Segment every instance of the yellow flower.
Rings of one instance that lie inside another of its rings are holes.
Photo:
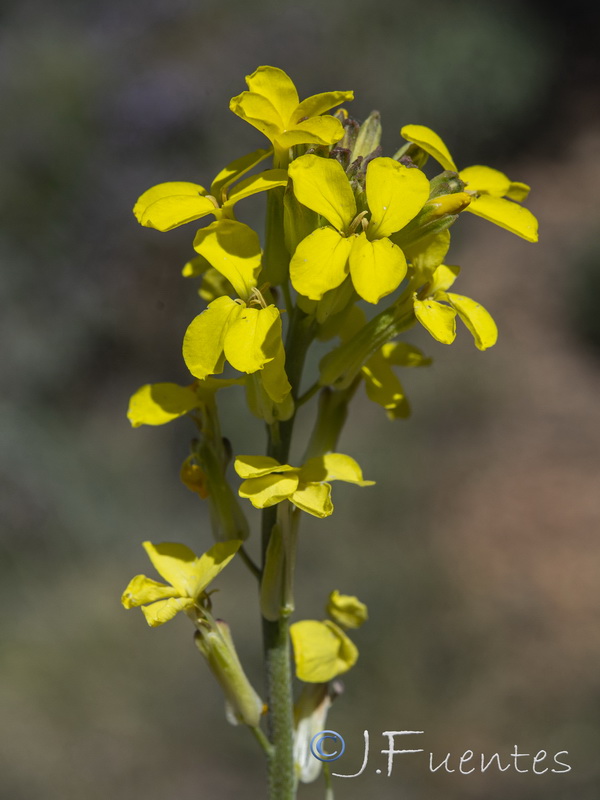
[[[364,481],[359,465],[351,457],[338,453],[331,453],[310,459],[300,468],[281,464],[273,458],[265,456],[237,456],[234,465],[237,474],[244,479],[239,490],[239,495],[250,500],[255,508],[266,508],[287,499],[303,511],[321,518],[331,515],[334,509],[331,500],[331,486],[329,481],[339,480],[362,486],[374,485],[374,481]]]
[[[326,612],[331,616],[334,621],[345,628],[359,628],[368,618],[368,613],[367,606],[354,596],[344,595],[335,589],[329,595]]]
[[[225,167],[214,179],[209,191],[199,184],[181,181],[160,183],[143,193],[134,206],[134,214],[141,225],[154,228],[164,232],[211,214],[215,216],[217,220],[234,218],[233,209],[237,201],[254,194],[274,188],[285,186],[287,182],[287,172],[283,169],[270,169],[244,179],[231,189],[231,185],[270,154],[271,150],[260,149],[234,161]]]
[[[409,168],[390,158],[378,157],[369,162],[366,174],[366,197],[368,209],[358,213],[356,201],[347,175],[339,162],[313,155],[304,155],[294,161],[289,168],[295,195],[301,203],[325,218],[331,224],[314,230],[298,245],[290,263],[290,277],[296,291],[312,300],[320,300],[326,292],[340,286],[349,273],[358,294],[369,303],[376,303],[384,296],[394,291],[406,275],[407,263],[403,251],[388,238],[415,217],[429,197],[430,187],[426,177],[419,169]]]
[[[531,212],[517,203],[526,200],[530,189],[526,184],[512,181],[503,173],[485,166],[472,166],[459,171],[447,147],[439,135],[427,127],[420,125],[406,125],[401,130],[401,136],[418,146],[437,161],[444,169],[458,172],[459,176],[467,185],[467,191],[478,193],[465,210],[482,217],[502,227],[531,242],[538,241],[538,221]]]
[[[456,314],[460,317],[473,336],[477,349],[484,350],[493,346],[497,340],[498,332],[496,324],[487,310],[474,300],[448,291],[458,276],[460,268],[456,266],[441,265],[435,270],[431,279],[413,298],[415,315],[419,321],[435,339],[445,344],[452,344],[456,335]]]
[[[221,296],[209,303],[208,307],[191,322],[185,334],[183,344],[183,358],[192,375],[202,380],[210,375],[222,373],[226,359],[235,369],[249,374],[260,370],[263,389],[274,403],[282,403],[292,391],[285,372],[285,354],[281,336],[282,326],[280,312],[274,305],[266,305],[257,289],[257,280],[261,265],[261,249],[257,234],[248,226],[234,220],[221,220],[197,231],[194,248],[222,275],[228,280],[240,299],[235,300],[227,296]]]
[[[320,116],[326,111],[344,102],[352,100],[354,96],[352,91],[338,91],[322,93],[309,97],[301,102],[293,82],[283,70],[269,66],[262,66],[245,79],[249,89],[230,100],[230,108],[235,114],[256,128],[272,142],[276,151],[276,161],[280,161],[278,155],[298,144],[330,145],[342,139],[344,132],[340,121],[329,115]]]
[[[331,680],[349,670],[356,662],[358,658],[358,650],[345,633],[332,621],[303,620],[290,625],[290,634],[294,650],[297,677],[301,680],[308,683],[323,683]]]
[[[168,583],[161,583],[142,575],[135,576],[129,583],[122,596],[121,601],[124,607],[129,608],[142,606],[142,610],[149,625],[153,627],[160,625],[171,619],[179,612],[196,607],[200,609],[202,596],[208,586],[232,559],[242,543],[239,539],[215,544],[199,558],[185,545],[174,543],[163,543],[155,545],[146,540],[143,545],[155,569]]]

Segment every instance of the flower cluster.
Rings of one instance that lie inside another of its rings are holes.
[[[296,705],[296,778],[314,780],[319,768],[308,756],[309,733],[323,727],[327,711],[340,686],[335,680],[355,663],[359,652],[345,632],[367,620],[366,606],[353,597],[332,592],[327,609],[331,620],[303,620],[286,627],[294,609],[293,582],[298,526],[302,512],[319,519],[332,515],[331,482],[338,480],[361,487],[371,486],[354,459],[338,451],[337,443],[357,386],[393,420],[409,416],[410,404],[395,368],[426,367],[432,359],[400,336],[418,322],[438,343],[452,344],[458,316],[482,351],[496,344],[498,331],[492,316],[476,301],[452,291],[461,269],[447,262],[452,227],[463,213],[475,214],[531,242],[537,241],[537,220],[523,204],[530,188],[487,166],[458,168],[441,136],[423,125],[405,125],[400,132],[405,141],[392,156],[382,154],[380,114],[373,112],[361,125],[339,106],[354,99],[352,91],[329,91],[300,100],[294,83],[283,70],[263,65],[246,79],[248,89],[230,100],[230,110],[266,137],[268,146],[235,159],[218,173],[207,188],[193,181],[164,182],[142,193],[133,210],[141,225],[163,231],[211,217],[193,233],[193,255],[182,268],[184,277],[200,278],[198,312],[186,329],[181,350],[191,377],[187,384],[163,383],[143,385],[131,398],[128,415],[132,425],[161,425],[187,415],[198,429],[180,472],[183,483],[208,504],[215,543],[200,559],[181,544],[143,545],[165,584],[138,574],[121,598],[125,607],[141,606],[149,625],[157,626],[184,610],[196,626],[196,644],[225,693],[229,719],[251,726],[259,738],[263,705],[243,672],[227,623],[214,619],[208,585],[237,554],[260,581],[260,603],[266,631],[277,630],[265,648],[293,646],[297,677],[306,684]],[[240,455],[222,434],[217,402],[219,389],[244,386],[249,412],[266,423],[269,439],[267,454]],[[289,458],[293,427],[297,409],[319,394],[315,426],[302,457]],[[236,216],[239,202],[266,195],[266,230],[264,238]],[[245,548],[251,529],[239,497],[264,513],[260,565]],[[307,388],[301,385],[304,359],[314,340],[334,343],[319,363],[317,380]],[[287,749],[274,740],[265,742],[266,753],[281,772]],[[281,692],[269,696],[269,714],[282,719]],[[234,490],[229,480],[231,461],[242,483]],[[271,665],[267,670],[269,681],[286,681]],[[275,722],[274,737],[284,735]]]

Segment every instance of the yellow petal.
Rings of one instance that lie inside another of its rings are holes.
[[[172,587],[153,580],[144,575],[137,575],[130,581],[123,594],[121,600],[123,606],[128,609],[159,600],[178,596],[177,590]]]
[[[193,388],[181,386],[173,383],[160,383],[156,384],[148,384],[137,390],[130,400],[127,416],[134,428],[144,424],[149,425],[162,425],[187,413],[200,405],[200,401]]]
[[[346,672],[356,663],[358,656],[358,651],[356,647],[338,626],[328,621],[321,622],[314,620],[303,620],[290,625],[290,634],[293,644],[297,678],[308,683],[324,683]]]
[[[421,125],[411,125],[404,126],[401,130],[401,135],[406,139],[416,144],[437,161],[445,169],[457,172],[457,168],[451,155],[441,137],[428,127]]]
[[[331,227],[323,227],[317,229],[300,242],[290,262],[290,279],[296,291],[312,300],[320,300],[325,293],[340,286],[348,274],[348,261],[352,246],[352,239],[343,237]]]
[[[298,123],[278,136],[277,143],[280,148],[288,148],[300,144],[331,145],[343,139],[344,132],[342,124],[335,117],[326,115],[312,118]]]
[[[211,200],[204,196],[205,190],[202,186],[188,182],[166,182],[153,187],[140,196],[133,209],[134,214],[141,225],[154,228],[160,231],[167,231],[216,211],[216,206]]]
[[[333,618],[335,622],[344,627],[355,629],[360,627],[368,618],[368,613],[367,606],[354,596],[342,594],[339,591],[335,590],[329,595],[326,612]]]
[[[231,111],[257,129],[273,142],[284,128],[284,123],[279,113],[270,100],[260,94],[254,92],[244,91],[239,95],[232,98],[229,105]]]
[[[276,472],[285,472],[294,471],[297,469],[289,465],[282,465],[275,458],[260,455],[256,456],[248,455],[237,456],[234,462],[234,468],[239,477],[246,479],[272,474]]]
[[[141,608],[149,626],[156,627],[163,624],[173,618],[176,614],[193,606],[195,602],[189,598],[178,597],[159,601]]]
[[[290,394],[292,388],[287,377],[285,369],[285,350],[282,342],[280,338],[276,354],[272,360],[267,362],[260,373],[260,378],[264,389],[268,396],[275,404],[282,404]]]
[[[460,272],[460,267],[456,265],[447,265],[441,264],[436,269],[433,274],[427,290],[428,294],[432,295],[439,291],[445,291],[453,285]]]
[[[158,573],[175,588],[180,596],[197,599],[208,585],[231,560],[241,545],[241,540],[233,540],[225,542],[218,542],[199,558],[185,545],[177,543],[163,543],[155,545],[148,541],[143,543],[144,548]]]
[[[281,169],[271,169],[249,177],[239,182],[229,191],[227,200],[223,205],[224,209],[231,208],[241,199],[245,198],[257,193],[279,187],[285,187],[288,181],[287,170]]]
[[[294,193],[300,202],[326,219],[339,231],[345,231],[356,215],[356,202],[348,179],[341,164],[335,160],[311,155],[302,156],[292,162],[289,168],[289,175],[293,182]]]
[[[448,293],[448,298],[464,323],[473,336],[476,345],[478,349],[483,350],[493,346],[497,341],[498,331],[496,324],[492,317],[486,309],[478,303],[470,298],[452,293]]]
[[[173,586],[179,596],[194,598],[193,590],[196,584],[196,570],[197,558],[191,549],[181,543],[162,543],[155,545],[146,540],[143,545],[154,567],[161,577]]]
[[[197,559],[196,570],[196,582],[193,588],[194,592],[193,596],[197,598],[227,565],[233,558],[242,544],[241,540],[236,539],[222,542],[218,542],[213,545],[202,555]]]
[[[232,220],[220,220],[198,231],[194,241],[194,249],[202,256],[221,274],[231,283],[240,298],[247,300],[255,287],[261,261],[261,250],[258,236],[248,225]]]
[[[482,195],[472,201],[467,210],[490,221],[531,242],[538,242],[538,223],[534,215],[527,209],[510,200],[489,195]]]
[[[218,298],[226,295],[230,296],[236,293],[230,282],[220,273],[212,267],[210,265],[203,275],[202,282],[198,291],[200,297],[209,304]]]
[[[380,352],[385,360],[390,364],[405,367],[417,367],[430,365],[432,362],[431,358],[425,356],[420,349],[406,342],[392,342],[384,344]]]
[[[347,455],[339,453],[327,453],[327,454],[310,459],[302,467],[300,473],[300,481],[305,482],[333,481],[338,480],[363,486],[375,485],[373,481],[364,481],[360,466],[354,459]]]
[[[251,373],[260,369],[277,354],[281,337],[281,321],[280,312],[273,304],[265,308],[244,308],[236,320],[230,323],[226,332],[223,345],[226,358],[233,367],[242,372]]]
[[[418,320],[435,339],[445,344],[451,344],[454,340],[456,336],[456,323],[455,321],[456,313],[455,309],[440,303],[428,297],[425,301],[414,300],[414,305],[415,315]]]
[[[428,199],[430,192],[429,181],[423,172],[415,168],[409,168],[391,158],[379,157],[374,159],[368,164],[366,176],[366,193],[371,216],[368,232],[369,238],[383,238],[401,229],[416,216]]]
[[[354,100],[354,91],[334,91],[321,93],[308,97],[299,104],[294,112],[291,122],[297,124],[300,120],[317,116],[343,103]]]
[[[307,484],[301,483],[290,497],[291,502],[300,509],[310,514],[319,518],[324,518],[331,515],[334,509],[331,499],[331,486],[326,483],[315,483]]]
[[[271,369],[276,369],[277,355],[274,360],[266,364],[262,371],[245,375],[246,401],[252,414],[259,419],[263,420],[269,425],[276,421],[284,421],[290,419],[294,412],[294,403],[291,393],[287,394],[281,402],[274,401],[266,391],[265,385],[269,385],[270,390],[276,392],[278,387],[270,387],[270,375],[265,380],[265,372],[269,373]]]
[[[292,80],[282,69],[270,66],[260,66],[251,75],[246,77],[246,81],[249,91],[266,97],[277,111],[286,127],[288,122],[299,103],[299,99],[296,88]]]
[[[203,275],[208,269],[212,269],[209,263],[203,256],[198,255],[191,258],[184,266],[181,273],[183,277],[197,277]]]
[[[252,478],[244,481],[239,488],[239,495],[243,498],[249,499],[253,506],[257,508],[265,508],[276,504],[290,497],[294,492],[298,485],[298,478],[297,474],[291,473],[282,475],[276,474],[268,474],[261,477]]]
[[[486,166],[471,166],[459,172],[459,176],[467,185],[468,190],[500,197],[505,196],[509,190],[511,183],[508,177],[504,173]]]
[[[520,182],[511,182],[508,192],[506,193],[506,197],[510,199],[515,201],[522,202],[526,200],[529,194],[530,190],[530,186],[524,183]]]
[[[369,399],[381,406],[386,410],[388,418],[392,420],[400,418],[407,418],[410,414],[410,407],[403,388],[399,380],[384,357],[380,350],[362,368],[362,373],[364,377],[366,391]]]
[[[384,296],[389,294],[397,288],[405,276],[407,271],[406,259],[401,249],[386,238],[369,241],[366,235],[362,233],[353,239],[349,260],[350,270],[353,284],[358,294],[368,302],[375,304]]]
[[[223,200],[222,193],[228,186],[270,155],[273,149],[263,149],[261,148],[237,159],[230,163],[217,174],[210,187],[210,194],[219,200]]]
[[[224,365],[224,341],[229,325],[237,319],[243,312],[243,307],[228,297],[221,297],[209,304],[208,308],[194,319],[188,327],[184,336],[182,352],[185,363],[192,375],[200,379],[205,379],[208,375],[221,373]]]

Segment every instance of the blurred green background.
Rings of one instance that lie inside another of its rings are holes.
[[[194,431],[185,419],[164,428],[131,430],[125,416],[128,397],[142,382],[189,380],[179,352],[183,332],[200,305],[179,270],[191,253],[190,227],[164,235],[138,226],[130,210],[139,193],[166,179],[207,182],[224,163],[265,143],[258,133],[228,112],[228,102],[258,64],[276,64],[293,75],[302,97],[323,90],[354,88],[353,115],[362,120],[375,107],[383,115],[385,152],[396,151],[401,124],[423,123],[442,133],[460,165],[486,163],[534,186],[529,205],[540,220],[541,244],[533,246],[473,216],[455,227],[452,262],[463,265],[459,291],[480,300],[497,318],[502,336],[494,349],[481,355],[464,329],[450,349],[415,331],[410,337],[436,360],[432,368],[405,375],[414,416],[392,424],[360,394],[339,447],[359,459],[374,488],[335,486],[336,513],[328,521],[304,520],[299,554],[298,615],[319,618],[329,590],[355,593],[370,606],[370,622],[354,636],[362,654],[327,722],[345,736],[349,749],[335,771],[353,773],[361,762],[363,729],[371,731],[372,760],[361,778],[336,783],[337,797],[421,800],[596,800],[600,784],[599,555],[600,404],[599,239],[600,129],[596,5],[575,0],[555,13],[545,2],[269,1],[61,0],[5,0],[0,9],[1,315],[4,386],[1,401],[0,797],[4,800],[189,799],[264,796],[263,766],[254,740],[224,720],[221,698],[194,647],[185,618],[151,631],[138,612],[124,612],[118,598],[131,575],[148,568],[140,541],[183,540],[199,552],[211,542],[206,509],[176,477]],[[374,772],[384,766],[382,730],[425,730],[417,745],[441,759],[448,753],[569,751],[569,774],[431,774],[423,757],[399,757],[391,779]],[[249,673],[261,687],[259,632],[251,578],[237,562],[220,579],[218,612],[229,621]],[[227,393],[223,423],[237,453],[264,447],[261,425],[244,415],[240,396]],[[324,796],[320,784],[304,789],[306,799]]]

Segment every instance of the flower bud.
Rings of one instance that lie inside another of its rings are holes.
[[[252,727],[258,727],[264,704],[246,676],[237,655],[228,625],[223,620],[216,620],[209,630],[201,629],[196,632],[194,639],[199,650],[206,659],[213,674],[222,688],[229,708],[228,719],[234,724],[242,723]]]
[[[379,147],[382,133],[382,127],[379,111],[373,111],[360,127],[358,134],[351,153],[351,163],[360,157],[365,159]]]
[[[394,159],[399,161],[407,166],[412,165],[420,168],[424,167],[430,157],[424,150],[414,143],[408,142],[393,155]]]
[[[195,449],[194,457],[198,462],[204,475],[206,496],[208,497],[212,528],[216,539],[224,541],[231,540],[246,540],[249,534],[248,523],[244,513],[225,476],[225,464],[210,440],[204,439]],[[191,488],[186,482],[182,476],[182,480]]]
[[[285,243],[287,250],[292,254],[295,252],[296,248],[301,241],[318,227],[318,216],[316,213],[300,203],[296,198],[291,187],[287,187],[284,196],[284,215],[283,219]]]
[[[261,582],[260,591],[260,604],[262,617],[270,621],[275,621],[283,617],[287,617],[294,611],[293,588],[293,582],[295,555],[295,533],[290,515],[285,522],[285,532],[280,524],[274,525],[269,540]],[[282,513],[291,514],[291,505],[287,503],[282,506]]]
[[[209,494],[207,483],[207,479],[205,474],[198,464],[193,463],[190,456],[183,463],[180,472],[180,478],[184,485],[190,490],[198,494],[202,499],[206,499]]]

